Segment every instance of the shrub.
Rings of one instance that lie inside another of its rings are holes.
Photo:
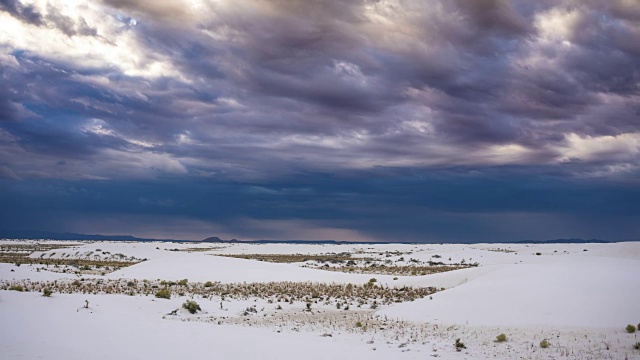
[[[394,277],[393,280],[398,280],[398,277]]]
[[[9,290],[17,291],[22,292],[24,291],[24,288],[22,286],[18,285],[14,285],[10,287]]]
[[[171,297],[171,291],[168,289],[162,289],[157,292],[156,291],[155,297],[158,298],[170,299]]]
[[[183,279],[181,280],[180,280],[176,283],[181,286],[186,286],[188,283],[188,279]]]
[[[462,351],[462,349],[466,349],[466,345],[465,347],[464,342],[463,344],[459,338],[455,340],[455,347],[458,352]]]
[[[194,314],[198,311],[201,311],[201,307],[195,301],[191,300],[188,300],[181,306],[185,309],[189,311],[189,313]]]
[[[551,345],[550,344],[546,339],[540,342],[540,347],[543,348],[547,348]]]
[[[75,286],[80,286],[83,284],[78,280],[74,280],[76,281],[72,282],[72,285]]]
[[[357,321],[355,325],[355,327],[359,327],[358,328],[362,327],[362,323],[359,321]]]
[[[628,326],[627,324],[626,331],[629,333],[634,333],[636,331],[636,327],[633,325],[629,324]]]
[[[205,282],[204,287],[212,287],[213,285],[214,284],[210,281],[206,281],[208,282]]]
[[[640,342],[637,342],[633,345],[634,349],[639,350],[640,350]]]
[[[53,291],[47,288],[43,289],[43,296],[46,297],[50,297],[52,295]]]
[[[506,342],[507,340],[507,336],[503,333],[497,336],[495,341],[498,342]]]
[[[375,278],[371,278],[369,281],[369,283],[373,283],[377,282],[377,279]]]

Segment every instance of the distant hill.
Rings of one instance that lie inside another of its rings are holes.
[[[140,238],[129,235],[111,235],[89,234],[72,233],[68,232],[61,233],[45,231],[29,230],[4,230],[0,229],[0,238],[17,239],[40,239],[63,240],[115,241],[163,242],[215,243],[239,243],[262,244],[371,244],[418,244],[424,242],[390,242],[386,241],[372,242],[339,241],[335,240],[239,240],[235,239],[225,240],[215,236],[200,240],[161,239],[147,238]],[[522,244],[570,244],[593,243],[609,243],[609,241],[598,239],[590,239],[568,238],[569,239],[535,240],[511,241],[501,243]],[[637,240],[624,240],[627,241],[639,241]]]
[[[209,243],[235,243],[240,242],[236,239],[227,240],[223,240],[218,237],[213,236],[215,237],[210,237],[203,240],[202,241],[202,242]]]

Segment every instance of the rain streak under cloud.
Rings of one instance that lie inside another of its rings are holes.
[[[495,241],[580,237],[615,240],[640,239],[640,3],[636,0],[460,0],[400,1],[314,0],[108,1],[0,0],[0,200],[3,204],[0,229],[30,229],[187,238],[209,237],[415,241]]]

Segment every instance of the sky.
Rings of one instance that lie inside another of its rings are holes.
[[[445,242],[493,242],[566,238],[640,240],[640,2],[636,0],[165,0],[0,0],[0,229],[135,235],[143,237],[194,239],[217,236],[222,238]]]

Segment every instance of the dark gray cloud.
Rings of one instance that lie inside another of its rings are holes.
[[[424,222],[407,209],[424,209],[444,224],[467,222],[487,233],[508,215],[522,220],[528,212],[547,222],[552,213],[565,220],[557,229],[573,229],[596,215],[579,212],[579,201],[562,197],[568,183],[586,186],[580,196],[593,192],[587,207],[615,200],[602,194],[622,182],[629,199],[638,194],[636,178],[640,168],[640,7],[627,0],[550,1],[508,0],[457,1],[293,1],[205,2],[116,0],[66,7],[57,2],[5,1],[0,2],[0,14],[7,23],[7,39],[0,43],[0,74],[4,85],[0,90],[0,177],[17,181],[48,179],[122,181],[177,179],[225,184],[232,182],[280,194],[275,200],[235,191],[222,201],[243,203],[228,221],[240,224],[229,233],[238,232],[249,218],[259,222],[295,219],[327,227],[330,221],[372,237],[407,227],[406,239],[437,225],[437,221]],[[167,189],[157,189],[158,193],[136,194],[137,206],[114,204],[110,215],[127,208],[144,215],[158,207],[161,216],[179,215],[215,222],[223,215],[179,208],[180,201],[159,194]],[[519,183],[530,176],[538,187],[548,175],[558,180],[547,190],[512,187],[506,194],[498,191],[505,176]],[[450,187],[428,181],[404,183],[405,174],[427,174],[433,170]],[[300,188],[294,182],[309,183],[304,202],[283,188]],[[338,197],[339,182],[353,182],[371,191],[348,189]],[[635,216],[637,209],[623,199],[619,216]],[[512,205],[493,208],[496,197],[514,197]],[[491,174],[478,184],[464,180],[476,173]],[[395,192],[373,186],[379,179],[400,190]],[[274,210],[271,218],[254,210],[253,205]],[[322,181],[330,181],[328,200],[322,192]],[[439,197],[421,188],[430,186],[444,194]],[[407,224],[389,214],[396,212],[411,220]],[[371,216],[384,225],[366,227]],[[376,216],[369,208],[389,206]],[[560,199],[552,205],[539,203],[545,199]],[[260,224],[255,232],[271,229]],[[13,31],[27,25],[29,32]]]
[[[22,4],[19,0],[0,0],[0,9],[5,11],[16,17],[21,19],[29,23],[36,25],[41,25],[43,22],[42,15],[31,5],[26,5]]]

